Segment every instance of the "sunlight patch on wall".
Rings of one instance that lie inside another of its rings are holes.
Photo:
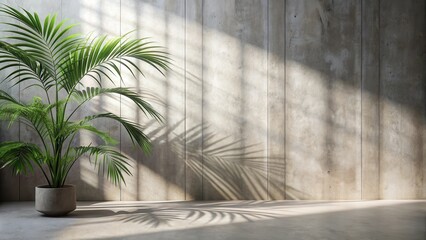
[[[120,0],[92,0],[90,1],[80,1],[80,17],[83,23],[81,27],[84,33],[90,33],[95,36],[101,34],[108,34],[118,36],[120,35]]]

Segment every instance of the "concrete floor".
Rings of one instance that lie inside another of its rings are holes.
[[[221,202],[79,202],[77,210],[66,217],[54,218],[44,217],[34,210],[34,202],[20,202],[0,203],[0,239],[157,239],[206,239],[210,240],[221,239],[355,239],[417,239],[422,240],[426,239],[426,201],[337,201],[223,201]]]

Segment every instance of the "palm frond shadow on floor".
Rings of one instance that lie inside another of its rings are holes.
[[[136,204],[128,206],[109,204],[105,206],[84,206],[80,207],[68,217],[73,218],[108,218],[109,221],[114,221],[131,222],[141,224],[151,228],[156,228],[162,226],[170,226],[180,221],[200,222],[208,224],[213,222],[226,221],[233,223],[239,221],[248,222],[265,219],[273,219],[281,216],[268,211],[246,209],[245,207],[250,206],[250,203],[239,202],[233,204],[225,203],[227,204],[213,203],[191,204],[191,206],[180,206],[174,205],[165,207],[163,206],[156,206],[152,204],[147,205],[143,204]]]

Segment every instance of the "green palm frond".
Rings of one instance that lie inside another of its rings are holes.
[[[0,83],[6,82],[13,87],[24,82],[26,88],[40,88],[43,92],[43,98],[34,96],[30,103],[14,98],[3,90],[0,90],[0,120],[8,121],[10,125],[17,122],[29,126],[38,134],[44,149],[40,150],[38,146],[30,143],[14,142],[5,142],[0,145],[0,166],[11,166],[17,174],[33,168],[32,162],[40,168],[49,184],[55,188],[63,185],[72,166],[85,153],[95,159],[94,164],[107,173],[109,179],[116,184],[124,180],[123,174],[131,174],[127,167],[126,157],[112,147],[118,142],[107,132],[101,131],[95,126],[94,119],[105,118],[114,120],[122,125],[135,145],[139,145],[143,151],[148,153],[150,149],[149,139],[143,132],[143,128],[138,124],[111,113],[104,113],[87,116],[77,119],[74,115],[84,103],[100,95],[108,94],[127,98],[137,106],[147,117],[151,117],[161,122],[163,117],[136,91],[126,88],[104,88],[100,82],[103,77],[114,83],[116,79],[121,80],[122,69],[128,70],[136,78],[137,73],[144,75],[141,69],[134,61],[140,61],[154,68],[163,76],[168,69],[170,59],[165,50],[147,39],[130,39],[128,35],[112,38],[105,36],[94,38],[85,38],[78,34],[71,34],[74,25],[68,24],[66,20],[57,22],[56,15],[49,15],[42,20],[37,14],[3,5],[0,9],[0,13],[10,18],[11,22],[3,22],[3,32],[8,35],[0,41],[0,71],[9,70],[8,74]],[[79,147],[73,138],[82,131],[89,131],[103,140],[105,146],[87,146]],[[83,77],[93,78],[96,87],[84,88]],[[70,104],[70,100],[77,100],[77,106]],[[84,90],[76,89],[81,86]]]
[[[0,89],[0,104],[9,103],[16,104],[20,104],[20,102],[15,98],[11,96],[11,95],[4,91]]]
[[[122,182],[125,183],[125,180],[123,174],[132,175],[129,169],[130,165],[127,161],[126,157],[118,151],[106,146],[82,146],[74,148],[75,153],[77,156],[88,155],[90,158],[90,162],[96,166],[103,174],[107,173],[107,178],[113,183],[117,185]]]
[[[92,87],[88,87],[84,90],[74,90],[72,94],[73,97],[82,104],[90,100],[95,97],[105,94],[115,94],[120,95],[129,99],[138,106],[138,107],[146,116],[150,116],[161,122],[163,121],[162,116],[147,102],[137,92],[132,90],[128,88],[116,87],[118,88],[108,88]]]
[[[49,112],[55,105],[47,105],[43,104],[40,98],[34,98],[32,103],[27,105],[19,102],[15,99],[3,91],[0,91],[0,120],[9,121],[9,126],[19,120],[35,130],[40,136],[44,143],[44,139],[49,138],[53,133],[53,124],[51,120],[48,116]]]
[[[151,145],[149,139],[143,132],[143,131],[142,127],[138,124],[130,121],[111,113],[103,113],[85,117],[82,121],[83,122],[87,122],[100,118],[107,118],[112,119],[118,122],[125,128],[131,139],[133,144],[135,145],[139,145],[145,153],[150,153],[151,147]]]
[[[6,81],[10,82],[18,78],[20,79],[13,84],[15,85],[27,81],[32,80],[37,82],[41,84],[42,88],[47,90],[54,86],[52,82],[52,78],[42,64],[35,59],[24,50],[16,46],[0,40],[0,63],[4,64],[0,69],[0,71],[7,69],[12,69],[12,72],[8,75],[1,81]]]
[[[130,71],[135,76],[133,68],[142,73],[139,67],[132,62],[131,59],[137,59],[145,62],[152,66],[161,73],[167,69],[169,59],[165,51],[161,48],[152,44],[152,42],[148,42],[143,39],[137,39],[131,40],[126,38],[125,36],[109,39],[105,36],[101,36],[92,42],[88,41],[90,45],[78,48],[69,55],[68,59],[61,64],[61,68],[63,73],[60,84],[69,93],[73,91],[83,77],[88,76],[94,79],[101,86],[99,80],[101,76],[106,76],[113,84],[114,82],[109,75],[114,74],[121,76],[120,66],[124,67]]]
[[[69,51],[71,50],[83,40],[76,35],[71,35],[71,37],[64,37],[72,28],[75,25],[67,25],[66,20],[56,23],[56,15],[46,17],[42,23],[37,13],[32,14],[24,9],[24,14],[18,10],[11,7],[6,6],[0,9],[0,11],[18,22],[19,23],[5,23],[12,28],[5,31],[11,35],[8,38],[17,42],[15,46],[19,47],[26,51],[28,55],[32,56],[39,62],[46,66],[47,69],[52,78],[56,78],[57,69],[60,62],[67,56]]]
[[[63,126],[58,134],[58,136],[64,139],[66,139],[75,133],[81,131],[87,131],[92,133],[101,139],[102,139],[105,144],[114,145],[118,144],[117,140],[110,136],[110,134],[106,132],[100,130],[93,126],[82,121],[78,121],[80,122],[70,122]]]
[[[22,173],[26,173],[28,171],[33,171],[32,163],[35,162],[39,164],[43,163],[43,155],[39,147],[34,144],[20,142],[14,141],[16,142],[4,142],[0,143],[0,159],[2,159],[2,163],[0,167],[3,168],[7,166],[11,167],[16,174]]]

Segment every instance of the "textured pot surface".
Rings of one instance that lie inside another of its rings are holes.
[[[61,188],[52,188],[47,185],[37,186],[35,190],[35,206],[36,210],[48,216],[62,216],[68,214],[76,209],[76,193],[74,185],[65,185]]]

